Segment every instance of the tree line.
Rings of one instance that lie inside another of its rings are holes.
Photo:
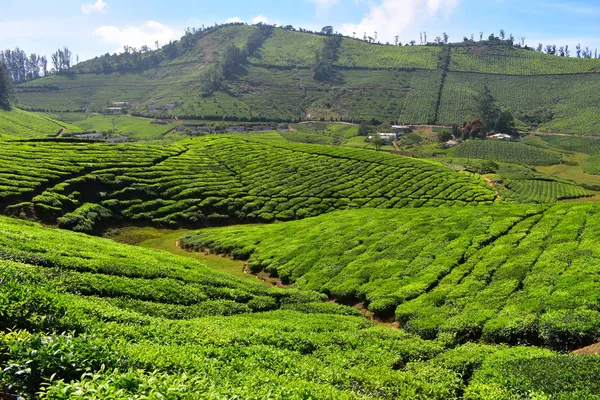
[[[0,63],[4,65],[11,81],[19,83],[39,78],[47,75],[51,73],[63,73],[71,70],[73,59],[73,53],[66,47],[61,48],[52,54],[50,59],[53,68],[49,69],[48,60],[46,56],[41,56],[34,53],[28,54],[23,50],[17,47],[13,50],[9,49],[0,52]]]

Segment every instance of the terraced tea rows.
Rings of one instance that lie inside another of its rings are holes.
[[[160,146],[148,146],[132,145],[120,147],[101,144],[66,142],[1,142],[2,154],[0,154],[0,205],[5,206],[30,199],[50,185],[100,169],[149,166],[161,159],[178,153],[178,148],[167,148]],[[56,206],[50,202],[47,206]]]
[[[452,46],[450,71],[473,72],[491,74],[516,75],[553,75],[587,73],[600,73],[600,61],[596,59],[561,57],[532,51],[528,51],[505,45],[474,45],[470,46]]]
[[[17,109],[14,109],[10,111],[0,110],[0,139],[22,139],[39,138],[55,136],[64,130],[71,132],[80,132],[83,130],[69,123],[61,122]]]
[[[560,154],[521,143],[513,142],[505,142],[490,140],[471,140],[460,145],[456,152],[456,156],[464,158],[471,158],[491,160],[501,162],[512,163],[526,165],[550,165],[560,163],[561,158]]]
[[[256,271],[264,269],[301,288],[321,291],[343,302],[366,302],[370,310],[381,316],[395,315],[402,327],[425,338],[450,336],[459,342],[481,338],[492,342],[541,344],[555,348],[570,349],[600,340],[600,282],[597,278],[598,257],[596,240],[600,227],[600,207],[594,205],[562,206],[548,208],[525,206],[499,206],[483,208],[399,210],[360,210],[339,212],[301,221],[265,226],[236,227],[199,232],[182,238],[181,245],[190,250],[210,249],[249,259],[249,267]]]
[[[593,196],[590,192],[582,187],[565,183],[555,181],[539,180],[521,180],[517,181],[511,181],[505,186],[509,191],[502,190],[501,192],[504,198],[513,199],[521,203],[553,203],[559,200],[583,198]]]
[[[236,280],[192,260],[150,250],[116,244],[109,241],[0,217],[0,300],[0,363],[0,388],[5,396],[38,397],[42,399],[218,398],[331,399],[386,399],[391,398],[444,399],[460,397],[481,399],[500,394],[508,398],[530,393],[547,396],[591,396],[600,389],[596,378],[600,370],[600,358],[563,355],[537,348],[469,344],[457,347],[447,341],[429,341],[404,332],[376,326],[351,308],[321,302],[322,296],[313,292],[271,288]],[[540,376],[552,376],[552,380],[539,380]]]
[[[185,143],[186,151],[153,166],[102,171],[62,182],[33,199],[34,206],[51,207],[61,214],[72,212],[85,203],[97,203],[110,210],[115,216],[158,224],[173,225],[177,224],[212,225],[235,221],[262,221],[287,220],[317,215],[335,210],[353,208],[387,208],[479,204],[491,204],[495,199],[494,193],[482,179],[475,175],[457,172],[435,163],[354,149],[246,139],[241,136],[215,136],[196,139]],[[80,212],[65,217],[82,218]]]

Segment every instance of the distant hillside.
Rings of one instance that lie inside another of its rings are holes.
[[[444,46],[399,46],[372,44],[357,39],[300,32],[278,28],[235,24],[186,34],[180,41],[169,44],[158,50],[99,57],[80,64],[68,75],[54,75],[17,86],[17,99],[22,106],[35,110],[72,111],[82,110],[103,111],[114,101],[127,101],[133,113],[146,116],[175,116],[202,119],[255,120],[285,120],[320,119],[396,121],[407,124],[460,124],[476,115],[474,96],[486,85],[499,105],[515,114],[518,127],[570,133],[600,134],[596,121],[600,108],[600,60],[558,57],[511,46],[504,41],[458,43]],[[322,67],[329,79],[314,80],[315,67]],[[223,66],[227,73],[219,74]]]

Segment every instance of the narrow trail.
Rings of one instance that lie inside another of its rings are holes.
[[[483,177],[488,184],[492,187],[496,194],[498,199],[502,199],[502,198],[499,192],[497,187],[491,179],[487,177]]]
[[[600,342],[593,345],[580,349],[573,351],[572,354],[581,355],[600,355]]]
[[[247,281],[260,282],[267,286],[288,289],[293,288],[293,284],[286,284],[279,278],[271,276],[268,272],[264,271],[256,273],[252,272],[245,261],[236,260],[230,255],[216,254],[207,249],[200,252],[187,251],[181,247],[180,238],[187,233],[192,231],[183,229],[177,230],[164,230],[153,228],[132,228],[122,228],[118,234],[109,238],[113,240],[122,243],[167,251],[173,254],[190,258],[203,262],[209,267]],[[378,317],[368,309],[368,305],[362,301],[350,306],[362,312],[363,316],[377,325],[396,329],[400,329],[398,322],[392,317],[387,319]],[[328,303],[343,305],[335,299],[328,299]]]

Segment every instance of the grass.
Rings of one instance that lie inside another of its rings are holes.
[[[168,132],[176,128],[177,124],[172,122],[166,125],[153,124],[154,119],[142,118],[134,117],[126,115],[107,115],[76,113],[51,113],[49,114],[41,114],[50,117],[76,125],[88,132],[110,133],[112,136],[119,137],[123,136],[135,141],[144,140],[159,140],[165,136]],[[186,135],[179,135],[183,138]]]
[[[189,252],[182,249],[177,245],[179,238],[191,231],[183,229],[172,230],[149,227],[141,228],[132,227],[109,231],[105,236],[117,242],[153,249],[162,250],[176,255],[190,258],[199,261],[213,269],[226,273],[242,280],[248,280],[254,282],[262,282],[253,275],[245,272],[245,263],[241,261],[232,259],[214,254],[206,254],[203,252]]]

